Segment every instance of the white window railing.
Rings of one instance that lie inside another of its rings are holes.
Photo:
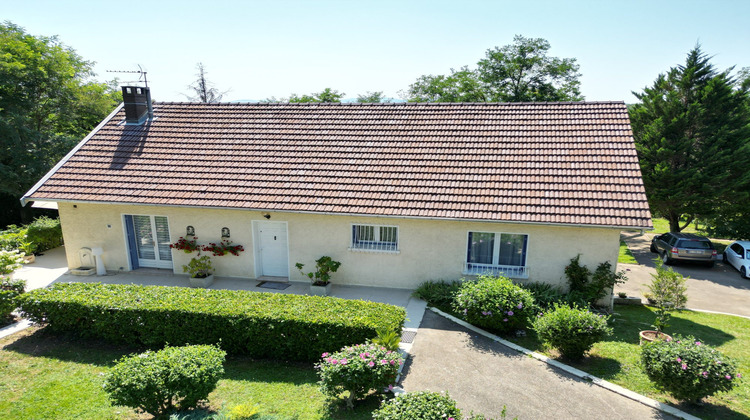
[[[368,225],[358,225],[352,225],[351,246],[351,250],[377,251],[394,252],[398,252],[398,227],[394,226]]]
[[[470,275],[491,275],[496,276],[500,275],[512,278],[519,278],[524,279],[528,278],[529,271],[529,267],[525,266],[512,266],[496,265],[472,263],[464,263],[464,267],[463,274]]]

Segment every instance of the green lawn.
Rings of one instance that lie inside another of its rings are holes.
[[[580,362],[562,361],[584,371],[654,399],[672,404],[687,412],[703,418],[746,419],[750,416],[750,383],[746,379],[730,393],[709,397],[703,405],[676,404],[672,398],[657,389],[644,373],[640,363],[640,349],[638,343],[638,331],[649,329],[655,318],[652,308],[641,306],[621,306],[617,305],[611,323],[615,333],[608,341],[596,343],[589,356]],[[670,328],[665,329],[668,334],[692,335],[704,342],[715,347],[738,361],[741,373],[747,378],[750,373],[750,320],[732,316],[686,311],[674,314]],[[555,351],[546,351],[531,331],[526,337],[508,339],[530,349],[555,357],[559,356]]]
[[[625,242],[621,240],[620,243],[619,254],[618,259],[618,263],[634,264],[638,264],[637,260],[634,257],[632,253]]]
[[[0,419],[129,419],[150,418],[127,407],[111,406],[102,388],[102,376],[120,356],[140,350],[93,341],[55,336],[33,327],[0,341]],[[238,357],[229,357],[225,365],[226,374],[209,397],[209,405],[203,413],[214,412],[243,403],[259,404],[263,415],[274,415],[279,419],[370,419],[372,411],[380,404],[376,396],[371,397],[351,412],[330,403],[318,390],[316,373],[311,365],[270,361],[259,361]]]

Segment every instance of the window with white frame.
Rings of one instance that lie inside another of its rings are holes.
[[[468,246],[465,272],[469,274],[502,274],[513,277],[528,277],[526,262],[528,235],[524,234],[498,233],[492,232],[468,232]]]
[[[352,225],[352,235],[351,248],[359,250],[394,251],[398,251],[398,227],[394,226],[366,225],[362,224]]]

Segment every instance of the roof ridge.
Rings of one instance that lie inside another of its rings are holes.
[[[197,102],[173,101],[154,101],[154,104],[167,105],[217,106],[239,105],[244,106],[298,106],[302,107],[313,106],[478,106],[508,106],[521,105],[526,106],[537,105],[592,105],[625,104],[625,100],[610,100],[608,101],[547,101],[525,102],[396,102],[374,103],[344,102],[307,102],[303,103],[289,102],[250,102],[234,101],[209,103]]]

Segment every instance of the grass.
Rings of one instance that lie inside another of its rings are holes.
[[[96,341],[53,335],[37,328],[32,328],[0,340],[0,414],[0,418],[29,419],[145,419],[151,416],[137,413],[133,408],[111,405],[102,389],[102,376],[121,356],[141,350]],[[226,360],[224,377],[209,397],[209,404],[193,414],[199,418],[239,404],[250,403],[259,404],[263,415],[273,415],[278,419],[370,419],[372,411],[380,404],[378,398],[373,396],[362,402],[352,412],[327,399],[318,389],[316,372],[311,365],[233,357]]]
[[[620,243],[619,254],[618,259],[618,263],[633,264],[638,264],[637,260],[634,257],[632,253],[625,242],[621,240]]]
[[[580,362],[561,360],[565,363],[626,388],[654,399],[674,405],[687,412],[702,418],[743,419],[750,417],[750,383],[745,379],[731,392],[707,398],[702,405],[679,404],[667,394],[659,390],[647,377],[641,366],[638,334],[640,330],[649,329],[655,318],[652,308],[641,306],[616,306],[611,325],[614,329],[614,335],[607,340],[596,344],[588,356]],[[737,360],[740,372],[745,376],[750,375],[750,320],[733,316],[687,311],[673,314],[670,327],[664,331],[670,334],[692,335]],[[554,350],[545,349],[533,332],[524,337],[509,337],[508,339],[525,347],[552,357],[560,358]]]

